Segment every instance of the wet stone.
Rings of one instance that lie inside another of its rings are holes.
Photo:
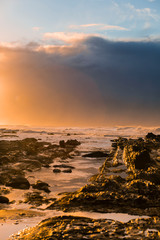
[[[61,172],[68,173],[72,173],[72,169],[66,169]]]
[[[6,197],[0,195],[0,203],[4,203],[8,204],[9,203],[9,199]]]
[[[9,186],[13,188],[20,189],[28,189],[30,188],[30,184],[28,180],[24,177],[20,176],[16,176],[18,177],[14,177],[9,180],[6,184],[6,186]]]
[[[42,190],[48,193],[52,191],[49,190],[49,184],[46,183],[42,181],[38,180],[38,182],[37,180],[35,184],[32,184],[32,188],[40,190]]]
[[[96,152],[92,152],[87,154],[82,155],[82,157],[95,158],[103,158],[108,156],[108,153],[107,153],[100,151],[94,151]]]
[[[59,169],[55,168],[54,170],[53,168],[53,173],[60,173],[62,171]]]
[[[68,168],[72,169],[76,169],[74,167],[69,165],[64,164],[60,164],[58,165],[53,165],[54,168],[67,168],[68,170]]]

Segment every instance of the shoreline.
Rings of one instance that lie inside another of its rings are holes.
[[[123,228],[123,233],[125,233],[127,224],[131,224],[133,230],[136,222],[144,222],[143,232],[146,238],[152,236],[147,231],[149,222],[157,229],[152,235],[159,236],[159,226],[155,221],[159,222],[159,212],[160,207],[156,205],[160,200],[151,197],[156,191],[159,195],[159,180],[157,180],[157,171],[159,171],[159,165],[156,159],[159,153],[160,145],[158,135],[152,135],[152,138],[136,139],[117,138],[112,141],[112,149],[105,160],[105,157],[98,173],[90,178],[90,182],[80,189],[54,199],[46,197],[45,191],[50,191],[50,187],[44,182],[40,182],[36,187],[43,186],[43,188],[37,190],[29,195],[27,201],[32,207],[41,209],[41,204],[44,198],[44,203],[49,205],[46,212],[50,211],[52,217],[52,210],[49,209],[59,210],[65,212],[63,217],[54,216],[51,221],[51,226],[56,219],[60,219],[61,225],[66,221],[70,224],[70,220],[74,219],[80,223],[84,215],[95,218],[93,219],[85,220],[88,230],[92,232],[92,235],[97,234],[96,232],[89,230],[90,223],[99,224],[99,228],[105,225],[106,231],[110,232],[112,229],[108,228],[109,220],[104,223],[104,220],[100,219],[102,215],[106,217],[111,215],[106,215],[112,213],[113,218],[114,213],[121,214],[121,219],[123,212],[125,218],[125,213],[133,215],[134,219],[122,223],[120,228]],[[70,174],[75,171],[73,166],[73,161],[78,153],[82,156],[82,152],[77,150],[75,146],[68,145],[67,142],[61,142],[57,145],[46,142],[39,142],[33,139],[27,140],[11,140],[10,147],[15,149],[15,144],[20,144],[21,148],[16,149],[18,156],[22,156],[20,161],[15,160],[10,156],[10,161],[22,169],[24,163],[28,163],[22,153],[23,147],[30,153],[26,157],[30,159],[29,165],[25,165],[24,171],[34,163],[36,159],[44,164],[43,159],[38,157],[39,153],[47,155],[48,166],[60,169],[60,172],[68,170],[66,174]],[[103,155],[102,149],[98,152],[93,152],[93,157],[89,158],[86,153],[84,156],[84,161],[98,161],[97,154]],[[146,162],[142,156],[140,160],[141,164],[137,166],[136,159],[146,150],[149,154],[149,158]],[[55,159],[58,155],[61,159],[62,163],[56,165],[50,157],[51,152]],[[5,167],[5,162],[2,169],[11,175],[16,173],[14,168],[13,173],[10,168]],[[111,221],[118,227],[120,223],[115,219]],[[40,223],[31,230],[24,231],[37,231],[36,228],[42,224]],[[1,140],[1,154],[2,152],[2,143],[8,144],[6,140]],[[5,197],[7,189],[2,189]],[[39,150],[35,152],[35,146],[38,146]],[[75,139],[72,143],[80,144]],[[37,172],[37,161],[36,164],[36,168],[32,170]],[[138,219],[134,218],[141,215],[143,217]],[[4,148],[3,153],[6,158],[6,153]],[[17,235],[15,239],[22,239]],[[22,174],[23,180],[26,174]],[[47,220],[42,221],[45,225]],[[42,211],[45,213],[45,206]],[[4,179],[4,183],[9,180]],[[70,214],[75,215],[70,218]],[[104,237],[104,232],[100,237]],[[22,234],[23,240],[26,238]],[[150,178],[146,179],[149,174]],[[16,174],[19,173],[18,168]],[[26,185],[29,183],[24,181]],[[73,234],[72,230],[70,238]],[[95,235],[92,239],[96,239]],[[54,231],[54,226],[51,227]],[[118,237],[117,232],[115,237]],[[22,224],[23,221],[18,223]],[[146,172],[152,168],[152,170]],[[77,165],[75,165],[77,170]]]

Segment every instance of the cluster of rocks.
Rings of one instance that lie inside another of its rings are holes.
[[[160,239],[160,218],[154,217],[147,219],[138,219],[132,220],[126,223],[123,223],[118,221],[102,219],[96,220],[88,218],[81,217],[67,216],[60,217],[56,217],[48,219],[41,222],[36,226],[32,228],[27,229],[15,235],[11,238],[12,240],[16,239],[17,240],[23,239],[24,240],[52,240],[50,239],[58,240],[62,239],[66,240],[71,239],[75,240],[90,239],[100,240],[101,239],[111,239],[115,240],[120,239],[140,240],[141,239],[145,240]]]
[[[160,239],[160,147],[160,136],[150,133],[144,138],[135,139],[119,138],[112,141],[112,149],[110,153],[101,152],[97,152],[86,154],[82,157],[104,157],[106,158],[103,164],[99,169],[99,173],[91,177],[90,182],[80,189],[74,192],[68,193],[64,196],[58,199],[47,199],[45,194],[49,191],[49,186],[40,180],[31,186],[35,189],[41,189],[42,192],[35,191],[30,193],[26,193],[25,198],[25,202],[38,206],[42,203],[50,204],[47,209],[61,210],[65,212],[76,211],[91,211],[107,213],[112,212],[127,213],[137,215],[146,215],[151,217],[145,218],[138,218],[125,223],[117,221],[105,219],[95,219],[72,216],[64,216],[51,218],[44,220],[34,227],[21,231],[10,239],[38,240],[43,239],[49,240],[54,239],[78,239],[76,240],[85,239],[129,239],[133,240],[142,239],[146,240],[155,239]],[[34,155],[34,160],[43,159],[42,154],[48,159],[48,165],[57,156],[63,158],[68,158],[75,147],[79,145],[79,141],[71,140],[69,142],[61,141],[58,145],[46,144],[33,140],[35,144],[31,144],[31,148],[27,150],[22,147],[20,152],[10,151],[10,156],[5,153],[1,154],[4,158],[3,163],[6,157],[11,159],[12,165],[20,161],[13,161],[13,155],[16,153],[15,159],[23,158],[27,156],[27,159],[32,160]],[[74,168],[67,164],[56,164],[53,171],[63,171],[68,170],[72,171]],[[14,173],[18,172],[15,177],[25,177],[23,170],[20,176],[19,168],[14,169]],[[7,174],[0,179],[5,179]],[[11,184],[7,178],[7,183]],[[45,164],[42,160],[41,165]],[[1,141],[0,143],[0,152],[1,150]],[[7,186],[4,180],[3,184]],[[38,144],[42,144],[40,148]]]
[[[34,138],[25,138],[27,139],[10,141],[8,140],[1,140],[0,143],[0,185],[1,185],[17,189],[21,189],[28,190],[32,186],[33,189],[37,189],[48,193],[50,192],[48,184],[43,182],[39,180],[31,185],[27,178],[25,176],[26,172],[32,172],[39,171],[43,167],[50,167],[50,164],[53,163],[55,158],[59,158],[63,160],[67,159],[72,158],[71,154],[80,143],[76,140],[69,140],[65,143],[64,141],[64,145],[62,148],[61,140],[59,144],[52,144],[48,142],[39,141]],[[0,191],[0,203],[9,203],[9,199],[8,199],[2,195],[6,194]],[[73,167],[69,166],[63,172],[71,172]]]
[[[31,192],[26,192],[24,195],[25,198],[24,199],[23,203],[31,204],[33,209],[34,208],[41,206],[43,204],[48,204],[54,201],[56,199],[54,198],[49,198],[48,195],[44,194],[46,193],[35,191]]]
[[[53,165],[54,169],[53,170],[54,173],[58,173],[62,172],[67,173],[72,173],[72,170],[75,169],[74,167],[69,165],[63,164],[59,164],[57,165]]]
[[[66,211],[84,210],[104,212],[124,212],[141,215],[144,214],[152,216],[155,215],[160,216],[160,166],[158,157],[160,146],[160,142],[157,136],[151,138],[151,133],[143,139],[132,139],[120,138],[113,141],[113,148],[100,169],[99,173],[90,179],[90,183],[75,192],[69,193],[65,196],[53,202],[48,208],[51,209],[56,209]]]

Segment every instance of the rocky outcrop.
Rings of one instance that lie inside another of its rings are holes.
[[[34,239],[37,240],[42,239],[66,240],[70,239],[74,240],[91,239],[97,240],[100,239],[104,240],[109,239],[117,240],[118,239],[126,239],[133,240],[142,239],[147,240],[156,239],[160,239],[160,218],[155,217],[146,219],[141,218],[129,221],[128,223],[124,223],[112,220],[102,219],[94,219],[82,217],[66,216],[56,217],[47,219],[41,222],[36,226],[22,231],[12,237],[12,240],[19,240],[21,239],[26,240],[30,240]]]
[[[159,142],[154,139],[149,140],[143,139],[127,139],[120,138],[115,140],[116,146],[114,145],[113,149],[107,157],[98,174],[94,176],[90,179],[91,182],[75,192],[69,193],[65,196],[53,202],[47,209],[56,209],[66,211],[84,210],[87,211],[112,212],[126,212],[134,214],[160,215],[160,166],[156,159],[156,158],[151,157],[151,151],[154,149],[157,153],[160,148]]]

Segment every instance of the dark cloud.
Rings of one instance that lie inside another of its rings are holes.
[[[70,46],[60,47],[51,47],[46,50],[42,47],[40,51],[33,51],[33,48],[41,47],[34,43],[28,44],[26,48],[16,49],[12,50],[1,48],[1,52],[5,52],[9,59],[2,64],[0,70],[5,77],[6,84],[12,89],[6,95],[6,115],[15,121],[19,121],[37,124],[60,125],[113,125],[117,124],[142,125],[158,125],[160,116],[159,106],[160,104],[160,96],[159,92],[160,86],[160,70],[159,66],[160,60],[160,42],[114,42],[96,37],[91,37]],[[15,96],[20,100],[12,101]],[[15,117],[15,112],[20,115]],[[11,106],[15,110],[11,111]]]

